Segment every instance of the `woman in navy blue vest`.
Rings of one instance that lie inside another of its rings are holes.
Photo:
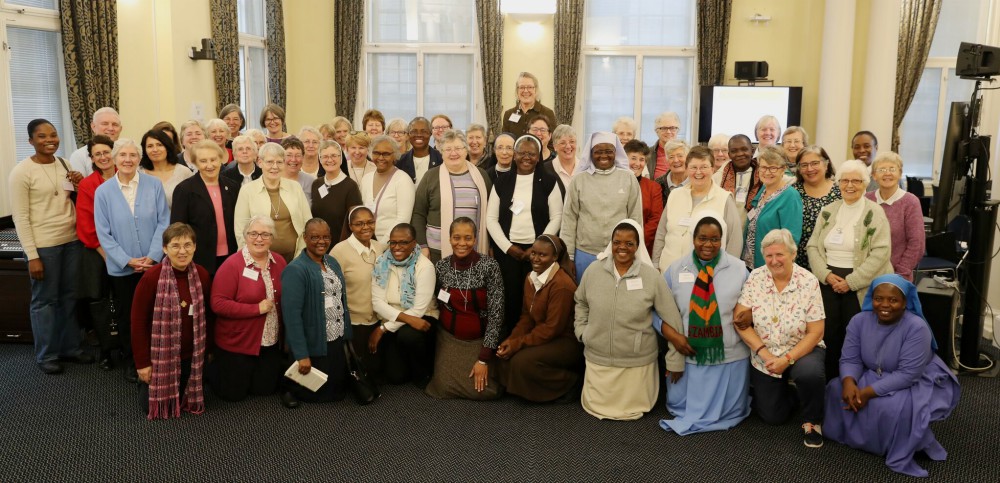
[[[498,175],[487,205],[487,225],[494,257],[500,265],[503,276],[505,299],[505,320],[502,334],[505,338],[516,324],[521,312],[525,279],[531,271],[529,251],[536,238],[543,234],[555,235],[559,232],[562,214],[562,192],[558,176],[538,166],[541,161],[542,146],[539,139],[531,135],[524,135],[516,140],[514,147],[513,169]]]

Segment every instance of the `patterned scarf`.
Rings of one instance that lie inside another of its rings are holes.
[[[191,366],[191,372],[182,400],[179,387],[181,370],[180,351],[181,345],[182,311],[176,278],[168,258],[161,263],[153,314],[151,358],[152,374],[149,389],[149,411],[147,416],[149,420],[179,417],[181,409],[194,414],[204,413],[203,373],[204,357],[206,346],[206,328],[205,303],[201,282],[194,264],[188,265],[187,276],[194,313],[193,333],[194,343]]]
[[[384,289],[388,286],[390,266],[404,267],[404,271],[400,281],[400,291],[401,307],[405,310],[413,307],[415,296],[415,266],[420,255],[419,251],[420,247],[416,246],[410,256],[401,261],[397,261],[392,255],[391,250],[387,250],[382,253],[376,261],[373,270],[373,277],[377,284]]]
[[[748,188],[747,198],[743,208],[748,212],[751,208],[750,203],[756,195],[762,185],[759,179],[756,159],[752,159],[750,163],[751,179]],[[736,172],[731,161],[723,169],[722,177],[720,186],[727,191],[735,195],[736,191]]]
[[[688,342],[696,351],[695,358],[697,365],[710,365],[722,362],[725,358],[722,326],[713,282],[715,268],[721,258],[721,249],[717,256],[705,264],[696,255],[692,254],[695,265],[699,271],[692,292],[690,303]]]

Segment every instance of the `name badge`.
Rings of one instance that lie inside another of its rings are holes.
[[[681,283],[693,283],[695,280],[695,274],[688,272],[681,272],[678,276],[678,281]]]
[[[745,189],[738,189],[735,198],[737,202],[741,203],[745,203],[748,193]]]
[[[63,188],[65,191],[72,192],[76,191],[76,189],[72,182],[67,179],[63,181]]]
[[[510,208],[514,215],[519,215],[523,210],[525,206],[524,202],[520,200],[514,200]]]
[[[628,291],[640,290],[643,289],[642,278],[631,278],[626,280],[626,287]]]
[[[831,233],[828,238],[828,242],[836,245],[840,245],[844,243],[844,237],[843,233]]]
[[[329,193],[329,191],[328,187],[324,184],[318,190],[318,192],[321,198],[325,198]]]
[[[444,289],[440,289],[438,295],[438,300],[442,301],[442,302],[447,304],[450,300],[450,293]]]
[[[759,213],[758,210],[754,209],[753,209],[749,212],[748,213],[748,219],[751,220],[755,219]]]
[[[679,220],[678,225],[686,227],[690,227],[693,221],[691,217],[684,217]]]
[[[509,120],[510,121],[516,123],[521,119],[521,115],[516,112],[515,112],[510,115]]]
[[[256,271],[246,266],[243,270],[242,276],[249,279],[254,281],[258,280],[259,276],[259,272]]]

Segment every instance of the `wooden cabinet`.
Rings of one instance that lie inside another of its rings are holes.
[[[0,342],[11,342],[32,343],[32,337],[29,308],[31,298],[30,281],[27,269],[27,264],[21,260],[0,259]]]

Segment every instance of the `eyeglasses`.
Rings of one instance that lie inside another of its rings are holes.
[[[284,161],[280,160],[272,160],[270,161],[263,161],[262,163],[264,166],[271,167],[281,166],[285,164]]]
[[[689,166],[685,169],[688,171],[694,172],[707,171],[711,171],[713,167],[709,166]]]
[[[529,131],[529,132],[537,134],[544,134],[549,132],[549,129],[545,127],[532,127]]]
[[[898,169],[895,167],[884,167],[876,169],[876,172],[880,174],[894,174],[898,172]]]
[[[696,239],[699,243],[717,245],[721,244],[722,239],[719,237],[712,237],[698,236]]]
[[[799,169],[806,169],[817,168],[821,166],[823,162],[821,161],[812,161],[810,162],[800,163],[799,165]]]
[[[404,247],[414,242],[415,240],[416,239],[412,239],[407,241],[393,240],[389,240],[386,244],[390,247]]]
[[[669,132],[678,132],[680,128],[681,127],[673,126],[660,126],[662,127],[657,127],[656,126],[655,131],[660,132],[668,131]]]
[[[803,142],[801,140],[795,139],[791,139],[793,140],[784,140],[781,145],[792,146],[802,146]]]
[[[259,238],[263,240],[269,240],[273,238],[273,234],[269,232],[259,232],[253,231],[246,234],[247,238],[254,239]]]
[[[464,147],[448,147],[441,150],[441,151],[446,154],[459,153],[466,150],[465,149]]]
[[[407,134],[406,131],[394,130],[393,131],[389,131],[388,135],[394,136],[405,135]]]
[[[522,91],[532,91],[536,89],[536,87],[534,86],[528,85],[524,85],[522,86],[517,86],[517,90]]]
[[[265,118],[265,124],[270,124],[276,122],[280,123],[282,119],[278,118]]]
[[[371,154],[372,158],[389,158],[391,159],[394,155],[394,153],[392,152],[372,151]]]
[[[864,184],[863,180],[859,179],[841,179],[840,181],[839,179],[839,184],[843,186],[853,185],[856,186],[861,186]]]
[[[311,236],[307,238],[309,241],[314,243],[317,242],[324,241],[328,242],[332,240],[332,237],[328,235],[324,235],[322,236]]]
[[[450,129],[452,127],[448,126],[436,126],[431,129],[435,132],[438,132]]]
[[[759,166],[760,167],[758,169],[762,172],[773,174],[784,171],[785,168],[780,166]]]
[[[357,228],[368,227],[372,227],[376,226],[376,222],[373,220],[371,221],[361,221],[350,223],[350,226]]]
[[[169,251],[176,252],[182,250],[189,252],[195,250],[195,243],[190,242],[183,244],[170,244],[166,247]]]
[[[328,154],[326,155],[322,155],[320,156],[320,160],[325,161],[336,160],[342,158],[342,155],[338,154]]]

